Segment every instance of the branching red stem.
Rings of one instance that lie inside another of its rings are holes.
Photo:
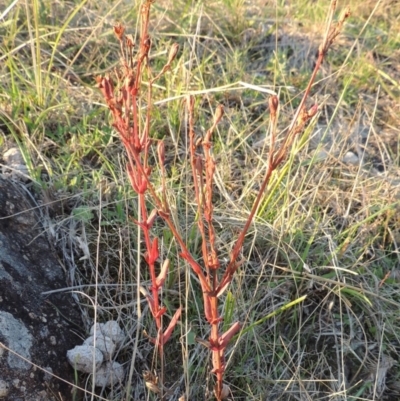
[[[163,365],[164,344],[168,341],[181,314],[181,307],[175,313],[164,331],[162,318],[167,309],[160,302],[159,296],[168,272],[169,261],[165,260],[157,276],[156,267],[159,257],[159,249],[158,238],[151,235],[151,230],[157,215],[163,219],[171,231],[181,250],[180,256],[187,261],[200,281],[203,295],[205,317],[211,327],[209,341],[205,341],[212,354],[213,372],[216,378],[214,393],[218,401],[225,397],[223,381],[225,370],[225,351],[232,337],[239,331],[241,326],[239,322],[233,323],[225,333],[219,333],[219,327],[222,319],[219,313],[218,299],[231,282],[234,274],[240,265],[239,257],[245,237],[257,211],[273,173],[284,160],[296,136],[302,133],[307,123],[318,111],[318,106],[314,105],[307,112],[305,105],[318,72],[330,47],[342,28],[344,22],[349,15],[349,10],[345,11],[336,25],[331,24],[336,8],[336,1],[332,0],[325,37],[319,49],[315,66],[303,96],[280,146],[276,149],[277,139],[277,124],[279,112],[279,100],[277,96],[269,98],[270,120],[270,146],[265,175],[258,193],[243,227],[231,251],[228,265],[222,273],[216,242],[216,234],[213,224],[213,189],[215,169],[215,162],[212,155],[212,136],[223,115],[222,105],[217,107],[212,124],[202,140],[196,140],[194,126],[194,99],[189,97],[186,103],[188,111],[190,159],[195,197],[197,204],[197,223],[202,242],[201,247],[202,251],[203,267],[195,260],[170,216],[170,210],[166,194],[165,149],[162,140],[158,145],[158,159],[162,178],[160,199],[151,181],[151,169],[148,164],[149,151],[152,141],[150,137],[150,128],[152,105],[152,84],[168,71],[178,52],[178,45],[174,44],[170,50],[167,62],[158,74],[153,78],[148,61],[151,42],[148,32],[149,26],[149,16],[152,0],[146,0],[141,7],[139,49],[135,57],[133,51],[133,38],[125,33],[123,25],[116,25],[114,31],[120,42],[121,52],[121,68],[114,74],[117,84],[117,90],[110,76],[98,77],[97,81],[113,117],[113,126],[119,133],[126,150],[128,159],[127,172],[132,187],[137,193],[141,220],[135,222],[141,228],[146,251],[144,258],[149,270],[151,282],[150,293],[145,293],[156,326],[157,336],[151,339],[156,345]],[[141,126],[140,105],[140,91],[144,73],[147,79],[147,107],[143,126]],[[149,212],[146,200],[149,194],[157,209]]]

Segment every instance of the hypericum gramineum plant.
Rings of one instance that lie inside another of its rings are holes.
[[[166,222],[181,250],[180,256],[186,260],[198,278],[202,289],[205,317],[211,327],[209,340],[202,342],[210,349],[212,356],[213,372],[216,378],[214,393],[218,401],[228,397],[230,389],[222,383],[225,370],[224,354],[230,340],[240,329],[240,323],[236,322],[224,333],[220,333],[220,322],[224,319],[219,314],[218,299],[231,283],[234,274],[240,265],[239,256],[245,236],[262,199],[273,172],[285,158],[296,136],[302,133],[306,124],[318,111],[318,105],[312,106],[309,110],[305,110],[305,104],[318,71],[330,46],[339,34],[345,20],[350,15],[347,8],[336,24],[332,23],[337,1],[332,0],[325,37],[319,48],[317,61],[301,102],[279,147],[277,147],[277,125],[279,102],[278,96],[273,96],[269,99],[270,121],[270,145],[265,176],[246,222],[230,253],[230,258],[226,268],[222,270],[216,245],[216,238],[213,223],[213,208],[212,199],[215,165],[211,152],[212,142],[212,135],[223,115],[222,105],[217,107],[212,126],[201,141],[196,143],[194,133],[194,98],[189,96],[186,102],[189,118],[190,159],[193,178],[193,184],[198,210],[198,228],[202,238],[202,251],[203,267],[198,263],[188,249],[178,229],[171,220],[169,207],[165,193],[165,150],[163,141],[158,143],[158,160],[162,176],[161,192],[163,196],[159,197],[151,181],[151,169],[149,165],[149,151],[153,143],[149,135],[151,118],[152,100],[152,84],[168,70],[178,51],[178,47],[175,43],[170,50],[167,62],[159,73],[153,76],[148,60],[151,47],[151,40],[148,33],[149,15],[152,0],[146,0],[141,7],[139,48],[134,55],[134,43],[131,37],[124,34],[124,28],[120,25],[115,26],[114,31],[121,45],[121,59],[120,68],[113,73],[117,87],[110,76],[98,77],[97,81],[113,117],[113,126],[119,133],[126,150],[128,158],[127,171],[132,187],[138,195],[140,217],[136,222],[142,230],[146,249],[145,260],[148,266],[152,284],[150,288],[151,294],[144,292],[158,331],[156,337],[151,339],[157,345],[162,367],[164,360],[164,345],[169,339],[181,313],[181,307],[176,311],[167,328],[163,330],[162,318],[167,309],[160,304],[159,294],[168,273],[169,262],[166,260],[157,276],[155,264],[159,256],[158,239],[151,236],[151,229],[157,214]],[[144,122],[140,120],[139,102],[144,75],[147,80],[147,106]],[[146,204],[146,194],[150,195],[157,208],[149,213]],[[163,385],[158,393],[163,398]]]
[[[152,93],[152,84],[157,79],[169,68],[178,51],[178,45],[172,46],[167,63],[157,77],[152,77],[148,60],[151,42],[148,32],[149,13],[152,1],[146,1],[141,8],[141,21],[140,44],[139,49],[134,57],[134,41],[131,35],[125,35],[125,29],[121,24],[114,26],[114,31],[120,43],[121,56],[119,69],[114,71],[114,76],[118,87],[114,87],[113,79],[109,76],[97,77],[97,81],[113,117],[113,127],[117,130],[124,145],[128,156],[127,172],[132,187],[138,196],[139,210],[139,217],[135,222],[141,229],[146,250],[144,257],[145,261],[148,266],[151,280],[150,294],[143,290],[156,325],[157,333],[155,338],[149,338],[158,348],[161,365],[164,366],[164,345],[169,339],[181,313],[181,307],[176,311],[169,324],[164,331],[162,319],[167,307],[161,305],[159,293],[164,284],[169,269],[169,259],[165,260],[157,276],[156,271],[156,264],[159,258],[159,249],[158,238],[151,235],[151,229],[158,213],[163,207],[154,190],[150,181],[151,171],[149,164],[149,147],[152,141],[149,137]],[[140,117],[139,102],[141,85],[145,72],[150,82],[148,88],[148,106],[143,126]],[[146,195],[150,190],[159,210],[149,211],[146,204]],[[163,143],[160,143],[159,150],[160,160],[163,156]],[[163,398],[163,385],[158,390]]]

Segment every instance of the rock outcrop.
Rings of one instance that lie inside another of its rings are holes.
[[[80,314],[69,293],[58,292],[46,297],[41,293],[66,286],[62,268],[44,233],[37,207],[31,202],[32,198],[24,184],[0,178],[0,400],[42,401],[59,400],[61,395],[63,400],[73,400],[72,387],[64,381],[74,383],[74,373],[66,358],[66,352],[83,341],[77,336],[82,326]]]

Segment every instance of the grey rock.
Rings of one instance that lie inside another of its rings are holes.
[[[21,321],[14,318],[12,314],[0,310],[0,332],[4,340],[12,350],[16,352],[19,356],[8,352],[7,362],[9,367],[13,369],[24,370],[28,370],[31,368],[31,364],[20,357],[30,360],[31,358],[30,351],[32,344],[32,336],[27,328]]]
[[[121,383],[124,377],[125,373],[123,366],[117,362],[107,362],[101,366],[97,371],[95,377],[95,387],[109,387]]]
[[[116,346],[112,339],[108,337],[101,333],[96,333],[96,337],[92,336],[91,336],[84,341],[84,345],[94,346],[101,351],[103,355],[105,360],[110,361],[115,351]]]
[[[0,399],[6,397],[8,395],[9,389],[7,382],[3,380],[0,380]]]
[[[91,327],[90,332],[91,335],[94,335],[95,331],[96,333],[100,332],[105,336],[111,338],[116,345],[121,345],[125,337],[125,333],[124,332],[120,327],[117,321],[113,320],[111,320],[104,323],[97,323]]]
[[[29,172],[24,160],[21,152],[19,148],[15,147],[12,147],[6,151],[3,155],[5,165],[3,168],[3,173],[5,177],[9,177],[15,179],[20,179],[23,181],[27,181],[29,178]]]
[[[346,153],[343,158],[343,162],[347,164],[355,165],[359,164],[359,157],[355,154],[352,152],[350,151]]]
[[[80,372],[89,373],[93,373],[93,367],[96,371],[100,367],[104,359],[102,352],[99,349],[89,345],[84,344],[75,347],[67,352],[67,357],[69,362],[73,368]]]
[[[64,275],[55,252],[51,247],[45,235],[37,205],[32,202],[33,196],[23,183],[0,178],[0,376],[0,391],[7,391],[6,400],[44,400],[48,401],[55,400],[58,393],[63,400],[72,400],[71,386],[53,376],[51,380],[44,382],[44,378],[48,378],[47,370],[69,382],[74,383],[74,371],[67,362],[66,351],[82,341],[76,334],[82,325],[80,313],[70,294],[58,292],[48,297],[42,296],[43,292],[66,287]]]

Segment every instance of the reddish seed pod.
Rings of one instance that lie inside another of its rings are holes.
[[[189,95],[187,99],[188,103],[189,111],[190,112],[192,113],[194,110],[195,99],[193,95]]]
[[[160,272],[156,280],[157,289],[163,286],[164,282],[165,282],[169,267],[170,261],[169,263],[169,259],[166,259],[163,264]]]
[[[172,332],[176,325],[180,317],[182,310],[182,309],[180,306],[179,309],[177,309],[168,326],[166,330],[164,331],[163,336],[163,345],[168,341],[171,336]]]
[[[113,27],[114,33],[120,41],[122,40],[125,30],[124,26],[120,23],[118,23]]]
[[[350,9],[349,7],[346,7],[343,11],[340,16],[339,21],[343,21],[348,18],[351,14]]]
[[[148,228],[151,228],[154,222],[157,217],[158,213],[156,209],[153,209],[147,219],[146,224]]]
[[[198,173],[201,174],[203,170],[203,164],[202,160],[200,156],[197,156],[195,162],[195,167]]]
[[[214,116],[214,123],[215,125],[219,123],[223,116],[224,112],[224,109],[222,104],[218,105]]]
[[[235,322],[228,330],[219,337],[218,341],[221,348],[226,348],[228,344],[234,335],[241,329],[241,325],[239,322]]]
[[[307,116],[310,118],[314,116],[318,111],[318,106],[319,105],[315,104],[307,111]]]
[[[151,45],[151,40],[149,36],[150,35],[146,35],[143,39],[142,43],[141,52],[141,57],[148,57],[149,52]]]
[[[126,40],[125,40],[127,47],[132,48],[134,45],[134,40],[132,35],[130,34],[128,35],[126,35]]]
[[[276,116],[279,104],[279,101],[278,96],[274,95],[275,96],[271,96],[268,101],[269,105],[269,109],[270,109],[271,116],[275,117]]]
[[[95,79],[98,87],[101,88],[102,86],[102,82],[103,78],[100,74],[99,76],[96,76]]]
[[[158,144],[157,149],[159,162],[161,166],[164,166],[165,162],[165,146],[164,141],[160,141]]]

